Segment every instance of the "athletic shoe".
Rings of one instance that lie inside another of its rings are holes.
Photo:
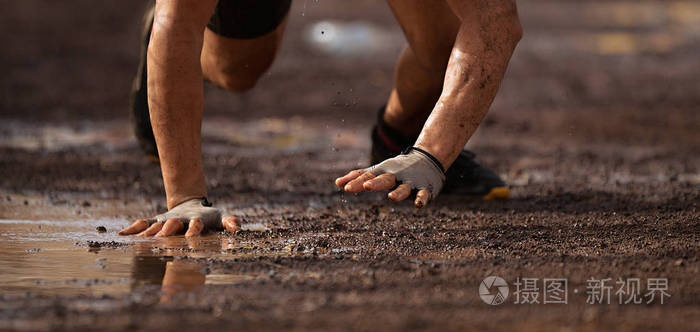
[[[464,149],[446,172],[446,181],[441,193],[445,194],[479,196],[487,200],[509,198],[509,189],[506,183],[493,171],[483,166],[476,159],[476,154]],[[415,139],[407,138],[383,122],[384,106],[379,111],[377,125],[373,126],[371,137],[372,141],[371,158],[371,164],[374,165],[399,154],[414,143]]]
[[[142,37],[141,56],[137,74],[133,82],[130,99],[131,105],[131,119],[135,135],[142,150],[148,158],[155,162],[159,161],[157,148],[150,120],[147,89],[147,51],[153,23],[155,2],[151,1],[144,17],[144,27]]]

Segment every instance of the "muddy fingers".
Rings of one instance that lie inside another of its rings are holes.
[[[346,184],[343,189],[347,192],[354,193],[360,192],[364,190],[364,183],[369,180],[374,178],[376,175],[371,172],[365,172],[360,175]]]
[[[388,190],[396,186],[396,178],[393,174],[389,173],[385,173],[378,176],[363,183],[363,189],[370,191],[379,191]]]
[[[184,223],[179,219],[175,218],[171,218],[166,221],[162,228],[155,236],[158,237],[164,237],[168,236],[175,235],[184,229]]]
[[[409,197],[411,193],[411,186],[408,184],[402,184],[398,186],[398,187],[388,194],[388,196],[391,200],[396,201],[401,201]]]
[[[158,233],[162,228],[164,224],[164,222],[156,221],[156,222],[152,224],[152,225],[142,232],[138,234],[136,235],[140,237],[152,236]]]
[[[145,219],[140,219],[136,221],[133,224],[122,230],[118,232],[118,235],[130,235],[139,233],[148,228],[150,224],[149,220]]]
[[[335,180],[335,183],[337,187],[342,188],[349,182],[364,173],[364,170],[355,170],[351,171],[345,175]]]
[[[430,195],[431,195],[429,191],[425,189],[420,189],[416,195],[416,200],[415,198],[414,204],[417,208],[421,208],[425,206],[428,202],[430,199]]]
[[[363,191],[379,191],[395,189],[388,194],[388,198],[394,201],[401,201],[409,197],[412,191],[418,191],[413,205],[420,208],[424,206],[438,195],[444,184],[445,180],[444,168],[438,160],[426,151],[419,148],[413,147],[400,155],[363,170],[355,170],[335,180],[336,185],[343,188],[346,192],[355,193]]]
[[[142,219],[138,220],[128,227],[119,232],[120,235],[128,235],[137,234],[142,237],[149,236],[164,237],[181,234],[185,231],[185,236],[190,237],[199,235],[207,231],[225,229],[231,232],[235,232],[240,230],[240,221],[235,217],[224,215],[220,209],[212,207],[210,203],[205,199],[198,198],[186,201],[176,206],[165,213],[156,216],[150,219]]]
[[[188,229],[185,235],[187,237],[189,237],[196,236],[201,234],[205,227],[203,221],[199,218],[193,218],[189,223]]]
[[[222,220],[222,224],[225,229],[230,232],[236,232],[240,230],[241,228],[240,220],[237,218],[233,216],[227,216]]]

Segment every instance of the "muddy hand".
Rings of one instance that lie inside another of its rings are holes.
[[[136,221],[131,225],[117,233],[120,235],[126,235],[151,236],[162,237],[180,234],[186,231],[185,236],[195,236],[200,234],[205,230],[219,230],[224,228],[230,232],[235,232],[240,230],[240,222],[236,217],[224,215],[220,209],[214,208],[204,199],[197,198],[186,201],[176,206],[167,212],[149,219],[141,219]]]
[[[414,205],[419,208],[424,206],[431,200],[435,198],[442,188],[445,178],[442,166],[435,158],[425,151],[414,147],[399,156],[385,160],[381,163],[365,169],[352,171],[335,181],[336,185],[350,193],[355,193],[363,191],[380,191],[393,189],[387,196],[394,201],[401,201],[409,197],[413,190],[417,190]]]

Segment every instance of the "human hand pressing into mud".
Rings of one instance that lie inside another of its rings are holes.
[[[388,194],[388,198],[394,201],[401,201],[409,197],[413,191],[417,191],[414,205],[419,208],[425,206],[428,202],[436,197],[442,188],[445,180],[444,169],[439,161],[427,152],[413,146],[400,155],[386,160],[381,163],[365,169],[354,170],[335,180],[335,184],[349,193],[355,193],[363,191],[381,191],[394,189]]]
[[[180,234],[186,231],[185,236],[187,237],[200,235],[204,230],[218,230],[225,229],[232,233],[240,230],[240,223],[237,217],[225,215],[220,209],[212,207],[210,203],[204,198],[198,198],[185,201],[174,207],[167,212],[148,219],[140,219],[118,233],[120,235],[131,235],[136,234],[143,237],[150,236],[162,237]]]

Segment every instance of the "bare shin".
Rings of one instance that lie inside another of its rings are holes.
[[[446,69],[451,51],[461,22],[445,1],[401,0],[389,0],[388,2],[406,37],[408,45],[403,51],[396,65],[394,76],[394,87],[389,98],[384,115],[384,120],[387,124],[407,137],[417,137],[423,125],[433,108],[441,93]]]

